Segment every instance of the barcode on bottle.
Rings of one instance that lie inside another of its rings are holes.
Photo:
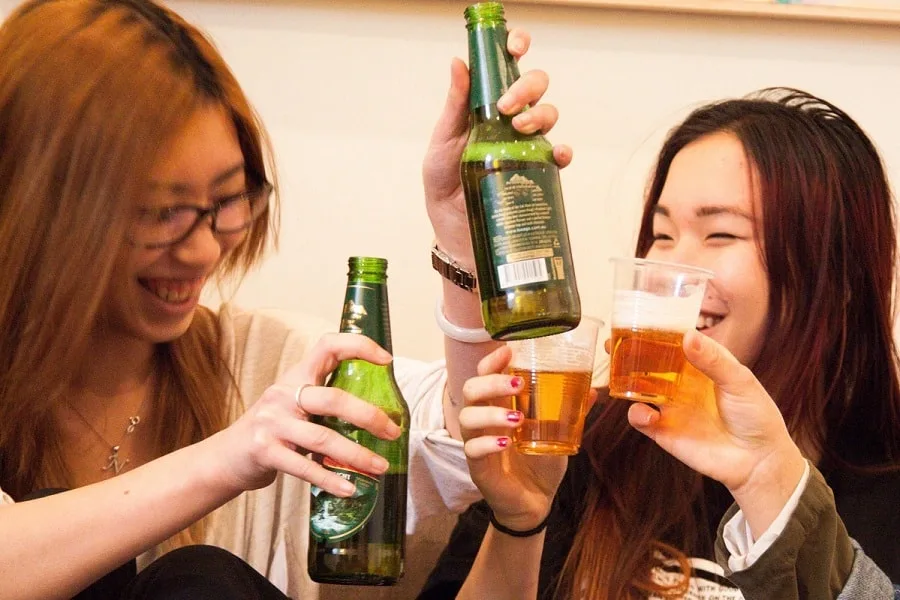
[[[549,277],[545,258],[521,261],[498,266],[498,276],[501,289],[532,283],[539,282],[548,281]]]

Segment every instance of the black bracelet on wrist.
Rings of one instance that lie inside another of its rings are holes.
[[[535,527],[525,531],[513,530],[499,523],[496,519],[492,510],[490,516],[490,523],[497,531],[510,536],[523,538],[532,536],[540,533],[547,528],[549,519],[549,512],[546,518]]]

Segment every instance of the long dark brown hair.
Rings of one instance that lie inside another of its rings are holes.
[[[896,240],[892,197],[878,150],[855,121],[831,103],[796,89],[772,88],[744,98],[714,103],[693,111],[683,123],[672,130],[662,148],[648,190],[635,255],[645,257],[653,242],[653,208],[658,202],[673,159],[685,146],[712,133],[726,132],[738,137],[756,171],[761,202],[761,251],[770,286],[770,311],[762,351],[750,367],[779,405],[792,436],[821,455],[820,465],[853,470],[895,468],[900,459],[900,386],[892,325]],[[678,560],[685,575],[689,572],[684,557],[710,551],[703,479],[627,424],[627,402],[609,402],[584,437],[592,471],[582,522],[563,572],[561,592],[590,600],[618,600],[646,597],[648,591],[675,598],[686,592],[686,580],[671,589],[654,583],[650,572],[664,557]]]
[[[39,0],[21,5],[0,28],[0,269],[0,477],[0,486],[15,499],[43,485],[66,486],[68,479],[53,412],[84,363],[90,333],[100,320],[100,308],[138,198],[147,190],[150,173],[162,150],[201,106],[223,106],[232,117],[244,157],[248,185],[260,185],[272,171],[265,134],[239,86],[214,46],[195,28],[170,11],[147,0]],[[200,309],[185,335],[156,349],[159,388],[148,429],[152,434],[158,456],[204,438],[227,425],[225,395],[237,392],[220,354],[218,321],[211,311]],[[218,274],[240,276],[262,256],[272,224],[268,209],[234,250],[224,257]]]

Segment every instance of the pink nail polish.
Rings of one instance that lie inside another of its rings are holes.
[[[507,420],[513,423],[517,423],[521,421],[523,416],[521,412],[517,411],[509,411],[507,414]]]
[[[506,448],[509,444],[510,440],[510,438],[506,437],[501,437],[497,439],[497,445],[502,448]]]
[[[523,384],[524,383],[522,378],[518,376],[511,378],[510,383],[511,387],[514,389],[519,389]]]

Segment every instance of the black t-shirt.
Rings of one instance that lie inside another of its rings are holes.
[[[863,549],[894,582],[900,582],[900,471],[884,476],[868,477],[837,471],[823,474],[835,495],[837,509],[851,536],[859,542]],[[555,498],[551,511],[541,559],[538,598],[550,599],[584,512],[583,501],[591,468],[587,455],[583,450],[570,459],[566,473]],[[489,509],[485,501],[474,503],[461,515],[448,543],[418,598],[422,600],[439,600],[455,598],[470,570],[489,523]],[[714,480],[704,478],[705,522],[708,554],[696,558],[714,561],[713,548],[718,524],[733,500],[726,488]],[[714,590],[708,597],[725,598],[740,597],[735,587],[722,577],[703,568],[703,560],[694,562],[692,578],[699,581],[699,587]],[[597,416],[601,406],[597,403],[587,418],[588,424]],[[671,544],[675,540],[663,540]]]

